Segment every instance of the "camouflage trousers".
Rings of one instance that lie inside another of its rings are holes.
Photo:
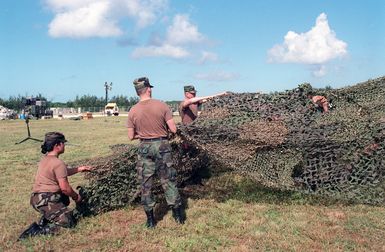
[[[146,212],[152,210],[155,205],[155,201],[153,197],[151,189],[152,189],[154,176],[158,175],[160,178],[161,185],[164,191],[166,200],[168,205],[178,207],[181,203],[180,195],[176,186],[176,171],[173,165],[171,147],[168,140],[161,140],[150,142],[142,141],[139,146],[138,151],[137,171],[139,183],[141,187],[141,202]]]
[[[32,193],[30,200],[32,207],[37,211],[43,215],[42,217],[46,219],[50,223],[56,225],[60,227],[70,228],[74,227],[76,223],[71,210],[67,207],[70,202],[69,197],[61,193],[56,193],[45,192],[41,193]]]

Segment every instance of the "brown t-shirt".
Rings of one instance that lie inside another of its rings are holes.
[[[323,106],[324,104],[328,104],[328,103],[327,99],[323,96],[313,96],[312,99],[313,103],[318,104],[316,105]]]
[[[61,190],[59,186],[58,179],[67,177],[67,167],[64,162],[55,156],[51,156],[47,155],[47,156],[43,157],[39,163],[37,173],[35,177],[35,180],[33,188],[33,192],[60,192]]]
[[[187,125],[191,123],[197,118],[198,114],[198,109],[199,103],[195,103],[191,104],[187,107],[183,108],[183,102],[181,102],[179,106],[179,113],[181,117],[182,123],[185,125]]]
[[[168,133],[168,127],[166,123],[167,121],[172,119],[172,113],[170,109],[167,104],[161,101],[154,99],[150,99],[138,102],[137,104],[133,106],[129,112],[128,117],[128,122],[127,126],[134,129],[136,135],[141,139],[157,138],[162,137],[167,137]]]

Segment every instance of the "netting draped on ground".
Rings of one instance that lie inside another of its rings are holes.
[[[139,186],[137,180],[136,166],[137,154],[137,147],[131,144],[127,145],[112,145],[113,154],[107,157],[87,161],[85,164],[95,167],[94,171],[86,175],[89,181],[88,185],[81,187],[80,191],[84,198],[83,203],[78,206],[78,214],[83,215],[96,214],[103,212],[120,208],[134,203],[138,201],[139,193]],[[202,171],[206,171],[211,164],[205,152],[199,150],[192,146],[184,147],[186,145],[176,136],[171,143],[173,154],[173,160],[178,172],[177,177],[177,184],[179,187],[195,179]],[[155,180],[153,191],[156,196],[162,195],[162,189],[159,180]]]
[[[210,157],[240,173],[249,176],[257,182],[269,187],[292,190],[298,190],[318,194],[324,194],[350,201],[372,204],[384,204],[385,200],[384,162],[385,152],[385,78],[380,78],[350,87],[339,89],[314,89],[308,84],[303,84],[293,90],[271,94],[246,93],[240,94],[231,94],[213,100],[207,104],[200,117],[191,125],[181,128],[183,136],[196,146],[207,151]],[[322,114],[307,96],[310,90],[329,99],[332,108],[328,113]]]
[[[189,126],[179,126],[178,136],[183,140],[172,142],[173,153],[178,175],[178,186],[192,179],[203,169],[229,169],[251,178],[258,184],[283,190],[292,190],[328,196],[346,201],[381,205],[385,203],[385,83],[385,76],[349,87],[338,89],[314,89],[308,84],[303,84],[292,90],[270,94],[250,93],[232,93],[207,101],[204,112]],[[136,160],[136,147],[129,145],[115,146],[114,154],[108,157],[88,162],[98,169],[90,176],[90,184],[82,189],[86,199],[83,205],[88,212],[95,213],[118,208],[133,202],[138,196],[135,166]],[[321,113],[306,95],[310,91],[328,98],[332,108],[328,113]],[[155,195],[161,192],[160,184],[156,184]]]

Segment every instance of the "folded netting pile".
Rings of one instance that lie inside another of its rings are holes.
[[[253,179],[257,183],[270,187],[285,190],[297,190],[305,192],[324,195],[353,202],[372,204],[385,204],[385,198],[385,76],[349,87],[338,89],[316,89],[306,82],[291,90],[269,94],[253,93],[231,93],[214,99],[206,103],[201,115],[190,125],[181,127],[181,136],[197,148],[205,151],[210,158],[222,165]],[[329,113],[321,113],[306,95],[310,92],[327,97],[331,107]]]

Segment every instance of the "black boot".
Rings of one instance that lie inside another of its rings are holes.
[[[184,224],[184,219],[182,215],[182,210],[180,206],[178,207],[173,207],[172,209],[173,217],[178,224]]]
[[[24,231],[22,233],[19,237],[18,240],[19,241],[23,239],[25,239],[32,236],[38,235],[41,231],[41,227],[35,222],[34,222]]]
[[[49,222],[43,215],[38,222],[37,224],[41,227],[45,227]]]
[[[18,241],[25,239],[29,237],[40,235],[52,235],[56,234],[59,228],[56,226],[49,226],[43,222],[41,223],[46,225],[42,226],[34,222],[19,236]],[[38,221],[41,222],[41,221],[42,220]]]
[[[145,211],[147,218],[146,227],[149,228],[155,228],[155,224],[156,226],[154,215],[153,210],[149,210],[151,211]]]

